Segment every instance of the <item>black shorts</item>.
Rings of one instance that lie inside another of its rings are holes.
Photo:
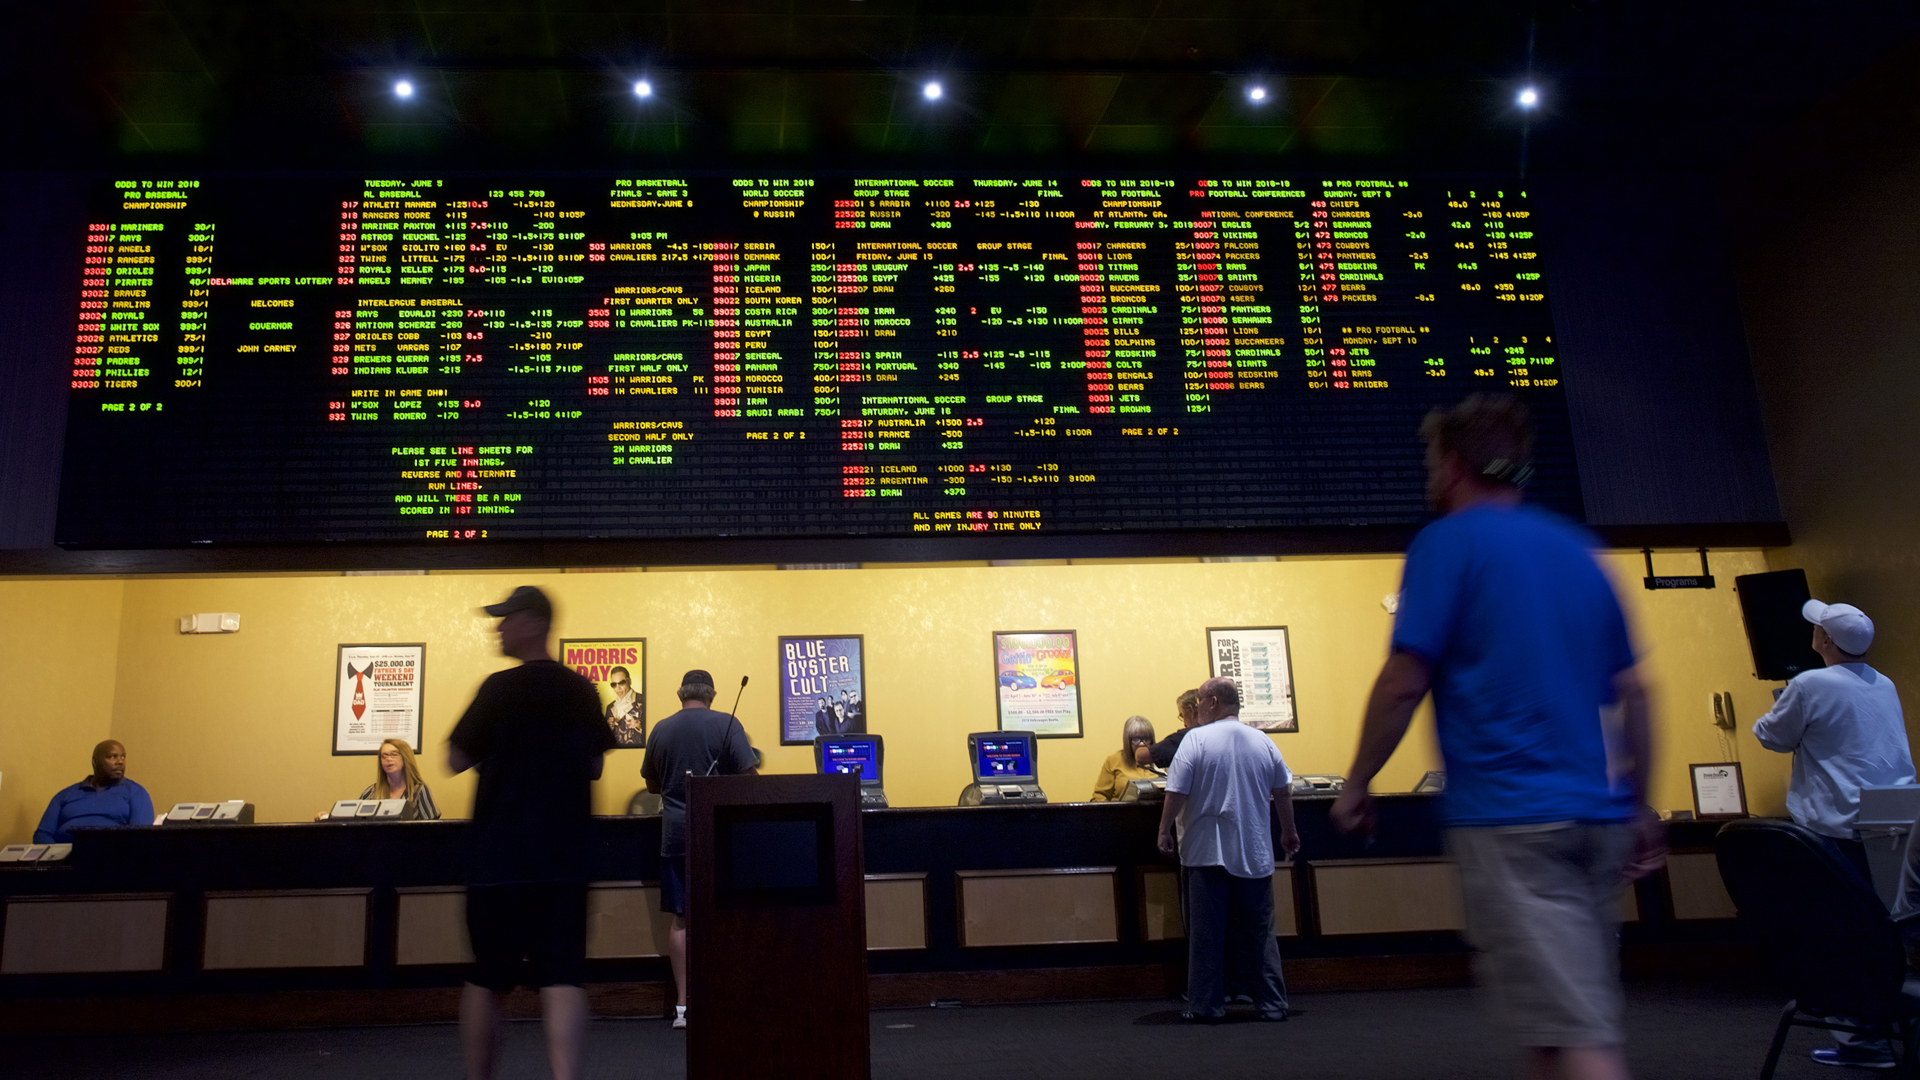
[[[475,960],[470,983],[504,994],[519,985],[537,988],[558,985],[582,986],[586,980],[586,884],[574,882],[545,882],[469,886],[466,901],[466,920]]]
[[[666,913],[684,916],[687,911],[688,890],[687,875],[687,855],[661,856],[661,911]]]

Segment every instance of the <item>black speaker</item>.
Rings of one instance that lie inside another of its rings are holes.
[[[1823,667],[1825,662],[1811,647],[1812,625],[1802,617],[1801,609],[1811,596],[1804,570],[1793,569],[1735,577],[1735,585],[1753,658],[1756,677],[1763,680],[1789,680],[1802,671]]]

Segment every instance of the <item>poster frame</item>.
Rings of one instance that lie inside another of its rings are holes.
[[[330,723],[330,750],[332,756],[378,756],[378,747],[366,750],[340,750],[340,698],[345,686],[346,680],[343,674],[346,650],[366,648],[417,650],[417,672],[414,690],[414,721],[412,734],[408,741],[416,756],[422,752],[424,717],[424,685],[427,666],[425,662],[426,642],[403,643],[337,643],[334,673],[335,692]]]
[[[1036,739],[1069,738],[1084,738],[1084,695],[1081,689],[1083,670],[1082,659],[1079,654],[1077,631],[1069,629],[1041,629],[1016,631],[993,631],[991,639],[991,670],[994,676],[993,690],[997,731],[1019,731],[1033,734]],[[1075,683],[1075,728],[1074,732],[1043,733],[1027,728],[1008,729],[1005,725],[1004,704],[999,693],[1000,640],[1005,636],[1063,635],[1068,638],[1072,654]]]
[[[1292,703],[1291,726],[1280,728],[1259,727],[1255,729],[1271,734],[1298,734],[1300,730],[1300,705],[1291,654],[1292,635],[1289,625],[1267,625],[1263,626],[1210,626],[1205,629],[1205,640],[1209,677],[1220,677],[1213,635],[1217,632],[1282,631],[1284,635],[1284,654],[1289,698]]]
[[[637,746],[616,745],[612,751],[633,750],[644,750],[650,731],[647,694],[649,683],[647,667],[651,650],[649,640],[643,636],[613,637],[595,638],[569,638],[557,640],[558,657],[562,665],[566,667],[566,649],[567,645],[618,644],[637,643],[641,646],[640,672],[641,708],[641,743]],[[602,709],[604,721],[604,705]]]
[[[1694,763],[1689,765],[1690,787],[1693,799],[1694,816],[1696,820],[1721,821],[1734,820],[1750,816],[1741,763],[1737,761],[1724,762]],[[1707,768],[1732,768],[1740,805],[1739,813],[1710,813],[1702,811],[1699,787],[1699,771]]]
[[[859,693],[863,711],[870,705],[865,676],[865,657],[864,634],[802,634],[778,636],[776,644],[776,670],[780,671],[777,710],[781,746],[813,746],[813,736],[803,740],[788,740],[786,725],[787,686],[783,668],[785,644],[790,641],[850,640],[857,643],[859,662]],[[863,733],[871,733],[871,712],[863,712]]]

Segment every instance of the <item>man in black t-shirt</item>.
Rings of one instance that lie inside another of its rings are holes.
[[[686,1027],[687,985],[687,776],[757,773],[757,762],[748,737],[735,716],[709,708],[715,695],[712,676],[702,669],[687,671],[677,692],[683,709],[657,723],[650,737],[641,773],[648,791],[662,794],[662,910],[675,916],[669,938],[669,957],[678,990],[674,1028]]]
[[[475,962],[461,1005],[463,1047],[469,1079],[491,1077],[504,1027],[503,1000],[518,982],[540,989],[551,1067],[556,1080],[572,1080],[583,1074],[588,1011],[585,989],[586,887],[590,872],[591,786],[601,776],[604,753],[615,745],[592,683],[548,656],[552,606],[538,587],[520,586],[504,601],[482,609],[498,618],[502,652],[523,662],[487,678],[450,737],[449,762],[455,774],[476,767],[478,779],[466,861],[467,891],[466,916]]]

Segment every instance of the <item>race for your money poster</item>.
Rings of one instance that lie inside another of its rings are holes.
[[[646,741],[645,670],[646,642],[644,638],[560,640],[562,663],[592,682],[599,696],[602,715],[614,734],[616,748],[644,748]]]
[[[780,691],[781,745],[811,744],[819,734],[867,733],[862,635],[841,636],[779,637],[781,676]]]
[[[1031,731],[1039,737],[1082,737],[1082,714],[1077,682],[1077,650],[1075,631],[997,632],[993,635],[1000,730]]]
[[[405,644],[339,644],[336,671],[336,697],[332,752],[335,756],[376,754],[386,739],[403,739],[416,754],[421,750],[424,661],[424,643]]]
[[[1266,627],[1208,628],[1207,633],[1212,676],[1233,680],[1241,698],[1240,720],[1253,728],[1269,732],[1298,733],[1293,690],[1288,630],[1285,626]]]

